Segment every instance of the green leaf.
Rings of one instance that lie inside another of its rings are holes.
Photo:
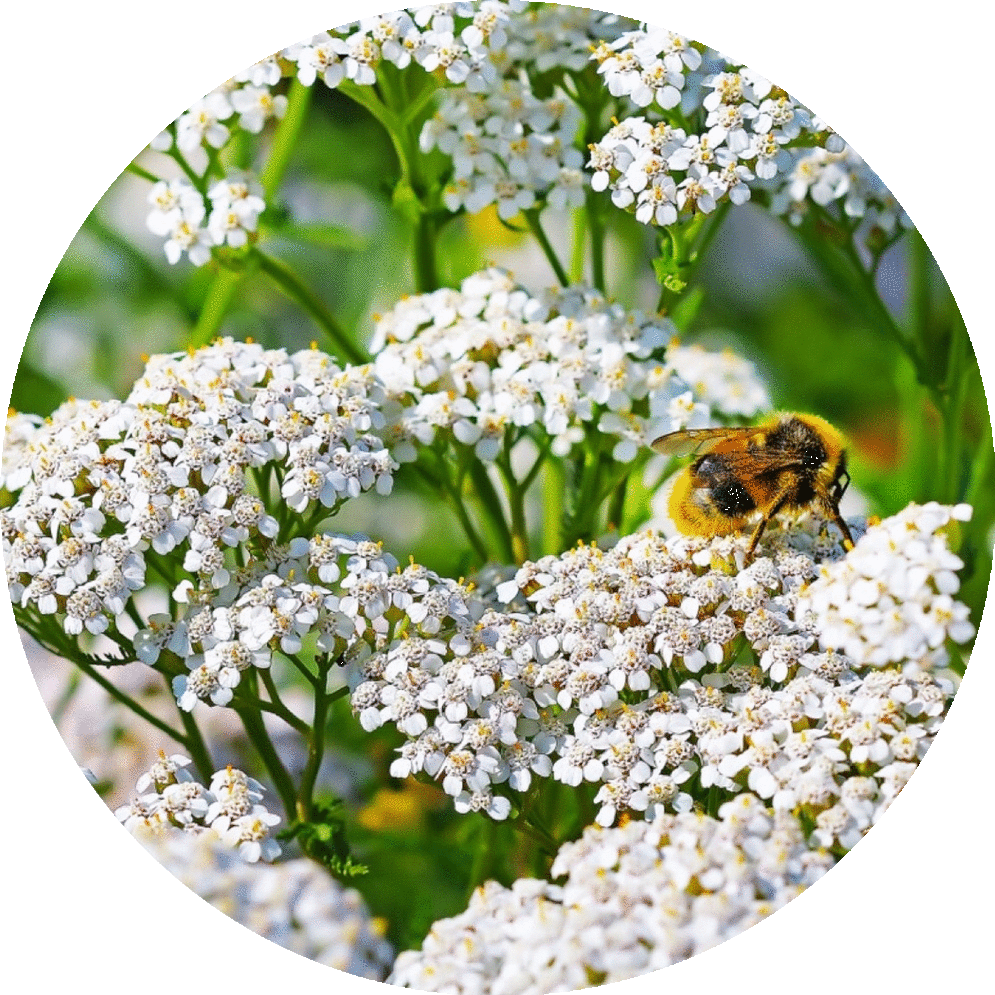
[[[687,286],[686,282],[681,275],[683,268],[675,259],[666,257],[658,257],[652,260],[655,274],[659,284],[674,293],[681,293]]]
[[[284,840],[296,839],[305,854],[326,868],[336,877],[346,879],[366,874],[369,870],[366,866],[355,862],[350,853],[343,819],[335,813],[343,807],[339,800],[328,804],[314,804],[315,819],[310,821],[298,821],[286,827],[277,834],[277,839]]]

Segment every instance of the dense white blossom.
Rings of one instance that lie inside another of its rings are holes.
[[[795,148],[813,140],[821,144],[832,144],[833,137],[827,126],[791,97],[758,74],[670,31],[645,25],[597,47],[592,55],[610,93],[643,113],[619,114],[608,133],[588,148],[593,190],[610,190],[614,205],[633,211],[639,222],[666,227],[693,213],[710,214],[724,199],[739,205],[749,199],[754,186],[766,187],[774,178],[791,170]]]
[[[774,213],[786,215],[792,223],[799,224],[813,208],[838,209],[845,220],[861,219],[863,228],[877,227],[889,236],[911,225],[911,221],[891,192],[851,147],[846,146],[841,150],[833,152],[823,148],[809,149],[798,155],[780,187],[772,196],[771,206]]]
[[[424,771],[456,800],[468,794],[499,819],[511,812],[492,801],[501,795],[514,802],[535,776],[594,788],[600,824],[611,825],[622,812],[688,811],[693,804],[690,790],[717,789],[723,798],[750,790],[781,811],[805,811],[814,819],[846,801],[853,778],[860,778],[862,805],[824,829],[828,839],[847,847],[892,801],[894,764],[917,762],[932,740],[955,689],[940,673],[943,641],[965,642],[972,634],[964,606],[954,600],[959,560],[947,549],[944,528],[957,509],[915,507],[870,529],[852,519],[858,547],[845,556],[831,525],[812,519],[766,534],[753,561],[745,564],[747,537],[664,539],[650,532],[625,537],[609,550],[587,545],[525,565],[494,589],[496,603],[471,630],[462,625],[387,650],[364,661],[354,679],[353,707],[366,729],[394,723],[409,739],[391,770],[396,777]],[[873,565],[875,578],[903,577],[882,597],[895,617],[915,615],[921,628],[892,639],[890,657],[866,650],[882,639],[881,611],[863,610],[839,653],[838,593]]]
[[[235,550],[249,550],[257,567],[287,558],[278,540],[279,524],[259,495],[260,487],[268,498],[273,474],[283,501],[298,514],[334,509],[368,489],[389,494],[395,464],[380,434],[388,427],[385,395],[370,366],[340,368],[325,354],[309,349],[294,354],[226,340],[190,353],[153,357],[126,401],[67,401],[26,441],[24,420],[14,419],[15,442],[3,471],[12,503],[2,511],[3,549],[11,599],[21,608],[57,616],[66,634],[101,633],[126,610],[134,592],[145,586],[149,558],[179,554],[188,579],[179,589],[191,604],[233,587],[241,567]],[[167,647],[182,656],[188,636],[172,621],[140,647],[139,657],[154,662],[154,650]],[[203,696],[226,697],[233,668],[222,666],[209,677]]]
[[[199,835],[207,833],[249,863],[273,861],[281,852],[280,846],[270,834],[271,828],[280,821],[280,817],[268,811],[263,803],[263,786],[243,772],[230,766],[214,773],[209,788],[195,780],[189,770],[190,759],[179,754],[168,757],[161,751],[158,761],[137,781],[135,798],[129,803],[118,808],[114,813],[130,832],[142,838],[181,831],[188,834]]]
[[[716,355],[708,364],[696,350],[684,362],[712,403],[706,404],[667,358],[676,329],[668,319],[630,312],[583,285],[531,295],[502,270],[491,269],[466,278],[458,291],[446,289],[405,299],[378,321],[372,346],[376,354],[373,366],[388,392],[405,406],[397,432],[425,446],[441,431],[473,449],[477,458],[489,463],[497,459],[509,430],[541,427],[552,439],[552,452],[563,456],[583,439],[586,425],[614,438],[613,458],[629,463],[650,440],[681,427],[707,425],[712,418],[753,414],[768,404],[765,390],[750,364]],[[395,442],[392,450],[402,459],[401,442]]]
[[[254,134],[286,112],[287,96],[274,90],[286,73],[306,84],[373,86],[381,64],[433,73],[441,85],[436,113],[425,123],[421,136],[422,152],[438,149],[452,158],[452,172],[442,198],[449,210],[476,213],[494,204],[503,220],[547,203],[561,210],[582,206],[588,184],[595,191],[610,190],[615,206],[632,211],[640,222],[666,227],[694,213],[711,213],[723,200],[742,205],[756,188],[772,192],[774,210],[797,220],[810,200],[822,206],[839,200],[847,217],[865,217],[888,233],[908,221],[891,194],[824,122],[762,76],[668,29],[636,24],[617,15],[563,5],[487,0],[480,4],[460,3],[401,9],[330,28],[260,61],[201,99],[151,144],[155,149],[216,153],[237,129]],[[240,245],[252,225],[236,224],[236,214],[213,211],[211,225],[204,223],[209,204],[194,205],[169,228],[166,251],[171,263],[186,255],[198,266],[207,261],[213,245]],[[594,64],[613,108],[611,130],[585,149],[579,139],[585,102],[561,74],[579,74]]]
[[[810,611],[817,620],[820,646],[844,653],[861,664],[880,667],[912,660],[935,669],[946,665],[946,640],[964,644],[975,635],[967,607],[953,598],[959,587],[958,571],[964,567],[963,561],[947,547],[947,531],[971,517],[971,508],[965,504],[950,508],[933,502],[923,506],[912,505],[868,531],[843,561],[822,566],[818,576],[799,598],[798,611],[801,616]]]
[[[189,673],[175,677],[172,685],[180,708],[190,710],[200,701],[228,705],[247,668],[269,669],[275,654],[298,655],[308,637],[316,637],[317,652],[342,663],[415,636],[431,638],[444,624],[466,626],[473,624],[464,589],[455,582],[443,579],[415,563],[401,570],[395,559],[376,542],[317,532],[310,540],[300,537],[275,548],[251,566],[234,572],[221,594],[190,596],[187,612],[179,620],[153,618],[149,627],[135,635],[136,654],[143,662],[154,663],[165,649],[182,660]],[[397,702],[394,715],[402,716]]]
[[[487,991],[534,995],[620,981],[666,967],[724,942],[777,910],[833,868],[835,856],[807,842],[804,829],[795,815],[770,810],[748,793],[722,805],[717,818],[695,813],[657,816],[653,821],[634,821],[620,828],[589,827],[579,840],[562,845],[550,871],[557,884],[530,878],[519,879],[508,889],[491,880],[473,893],[465,913],[435,923],[419,950],[400,953],[387,982],[420,990],[460,993]]]

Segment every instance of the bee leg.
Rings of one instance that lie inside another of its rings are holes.
[[[759,523],[753,533],[750,545],[747,551],[746,558],[748,564],[753,558],[755,550],[768,522],[769,518],[765,516]]]
[[[782,489],[769,509],[759,523],[754,531],[746,557],[747,562],[751,561],[757,546],[769,521],[784,507],[791,495],[793,490],[790,486]]]
[[[820,493],[819,497],[825,516],[837,526],[841,533],[843,538],[843,548],[848,551],[854,548],[854,541],[849,528],[839,512],[838,505],[831,499],[827,493]]]
[[[854,541],[847,525],[840,514],[838,509],[835,505],[831,505],[832,519],[834,523],[841,532],[843,537],[843,548],[848,551],[854,548]]]

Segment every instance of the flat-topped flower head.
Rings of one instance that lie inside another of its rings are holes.
[[[685,364],[709,394],[710,406],[702,402],[667,356],[676,329],[669,320],[630,312],[583,285],[532,295],[501,270],[490,269],[467,278],[458,291],[447,289],[407,298],[379,320],[374,335],[375,369],[389,393],[404,407],[397,431],[426,445],[442,431],[473,451],[479,460],[494,462],[507,431],[537,426],[552,438],[552,452],[563,456],[582,439],[585,427],[616,437],[615,459],[630,463],[651,438],[680,427],[706,425],[711,417],[751,414],[768,404],[765,390],[751,365],[717,357],[709,368],[706,354]],[[730,388],[731,406],[725,408],[722,390]]]
[[[580,839],[561,846],[550,872],[558,884],[524,877],[507,889],[492,880],[475,891],[464,913],[435,923],[420,950],[399,954],[387,983],[418,989],[438,990],[441,978],[447,990],[459,993],[481,990],[556,991],[589,987],[592,977],[609,984],[659,969],[723,942],[780,908],[832,868],[837,858],[807,841],[804,826],[795,815],[773,811],[748,792],[720,807],[717,818],[691,812],[635,821],[616,829],[587,828]],[[521,937],[529,936],[529,956],[521,956]]]
[[[251,549],[257,565],[284,555],[277,550],[279,526],[259,491],[259,475],[278,467],[283,500],[301,514],[318,507],[331,510],[369,490],[389,494],[396,465],[381,434],[387,429],[386,396],[371,367],[340,368],[328,355],[311,350],[294,353],[225,340],[189,353],[152,357],[126,401],[67,402],[42,424],[16,417],[10,424],[14,439],[4,470],[10,504],[3,512],[5,561],[12,600],[59,618],[66,634],[107,633],[145,583],[149,557],[178,556],[189,578],[181,587],[188,601],[194,588],[208,596],[237,584],[237,548]],[[196,663],[196,679],[205,696],[226,697],[239,667],[211,657]],[[174,623],[138,637],[139,657],[153,664],[161,651],[183,649],[183,636]]]
[[[599,823],[609,826],[623,814],[689,811],[694,802],[686,787],[691,778],[727,799],[751,791],[782,812],[803,804],[814,815],[835,805],[850,778],[864,777],[862,833],[891,802],[890,765],[923,756],[953,695],[953,686],[942,674],[945,641],[964,642],[972,636],[964,606],[955,601],[958,561],[946,545],[944,529],[967,509],[924,505],[869,528],[848,555],[822,522],[810,519],[766,534],[753,561],[746,566],[747,537],[665,539],[651,532],[622,537],[610,550],[586,545],[522,566],[513,578],[491,587],[493,608],[473,628],[444,626],[426,640],[409,640],[363,662],[353,677],[354,705],[366,729],[394,723],[410,740],[397,771],[444,777],[448,795],[491,793],[513,803],[503,811],[483,802],[480,809],[505,818],[519,801],[520,786],[548,776],[573,786],[595,784]],[[922,627],[888,643],[891,658],[865,648],[881,631],[880,615],[858,616],[848,636],[866,643],[838,643],[840,591],[859,590],[872,564],[892,616],[920,619]],[[849,822],[837,840],[853,845]]]

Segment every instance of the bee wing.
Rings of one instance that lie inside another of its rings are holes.
[[[664,435],[651,443],[651,447],[659,453],[679,457],[708,451],[724,441],[744,441],[760,431],[755,427],[719,427],[715,428],[681,430]]]

